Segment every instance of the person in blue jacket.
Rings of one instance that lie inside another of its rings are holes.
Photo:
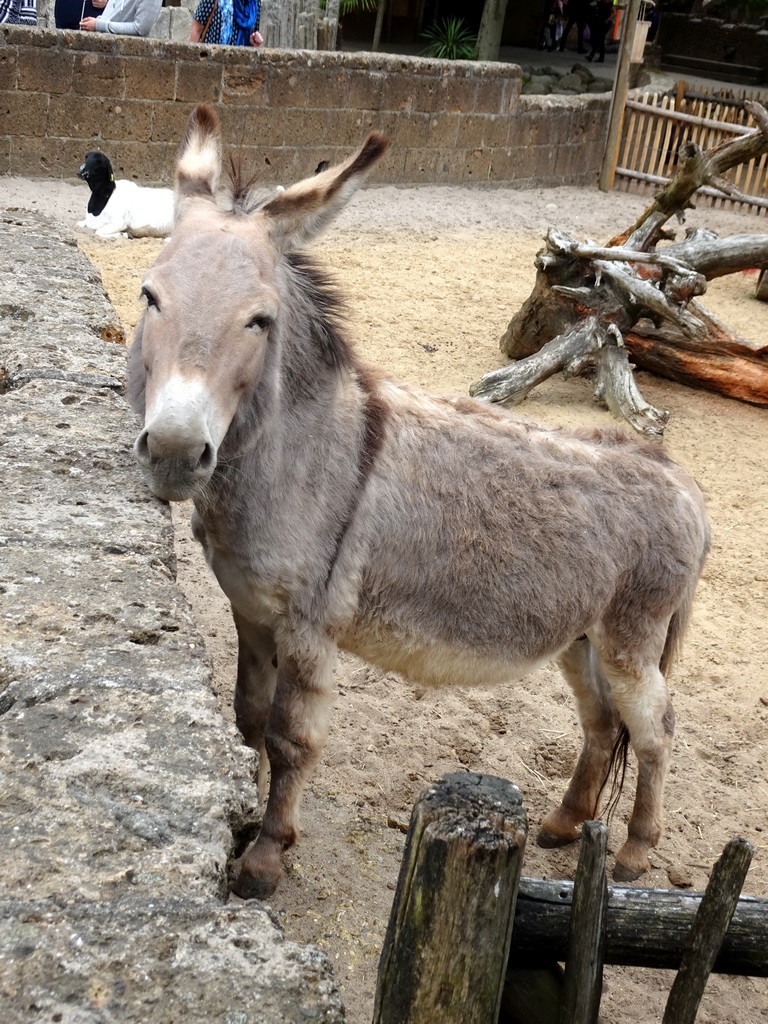
[[[195,12],[189,41],[216,44],[260,47],[264,41],[258,29],[260,10],[260,0],[200,0]]]

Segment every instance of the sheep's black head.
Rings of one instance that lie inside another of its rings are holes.
[[[77,176],[90,184],[92,188],[98,185],[114,180],[112,166],[108,158],[103,153],[92,151],[86,154],[84,161],[77,172]]]

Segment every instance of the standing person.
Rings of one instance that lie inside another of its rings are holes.
[[[542,22],[537,45],[539,50],[548,49],[550,44],[550,26],[553,12],[554,0],[545,0]]]
[[[554,51],[557,47],[563,35],[565,19],[565,10],[563,0],[554,0],[552,16],[549,51]]]
[[[590,30],[591,51],[587,58],[590,63],[596,56],[598,64],[605,61],[605,39],[613,21],[613,6],[610,0],[597,0],[592,9],[589,22]]]
[[[588,13],[588,0],[569,0],[567,7],[567,21],[560,39],[559,51],[563,52],[565,48],[565,44],[570,31],[575,23],[577,27],[577,53],[582,54],[587,52],[584,46],[584,29],[587,23]]]
[[[538,48],[552,51],[556,49],[562,33],[564,18],[564,5],[563,0],[548,0],[545,10],[543,25]]]
[[[189,42],[204,42],[208,44],[219,44],[257,47],[263,44],[263,38],[258,30],[260,11],[260,0],[200,0],[195,11]]]
[[[97,17],[84,17],[79,26],[82,30],[115,34],[137,36],[148,36],[160,12],[162,0],[107,0],[103,14]],[[95,1],[93,6],[99,6]]]
[[[0,23],[33,26],[37,26],[37,0],[0,0]]]

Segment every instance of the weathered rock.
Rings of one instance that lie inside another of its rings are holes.
[[[2,242],[0,249],[0,391],[26,382],[30,374],[73,379],[72,374],[94,375],[114,386],[119,386],[125,362],[124,333],[118,317],[106,298],[99,273],[77,248],[72,237],[65,239],[43,217],[23,211],[2,211],[0,215]]]
[[[0,970],[2,978],[2,1024],[42,1024],[57,1020],[68,1024],[146,1024],[150,1022],[197,1024],[336,1024],[344,1019],[325,957],[315,949],[286,941],[261,905],[223,906],[193,898],[169,898],[161,894],[143,899],[132,896],[101,902],[68,899],[32,901],[19,899],[0,902]]]
[[[559,82],[559,89],[569,89],[578,93],[586,91],[587,85],[587,80],[581,74],[572,72],[562,77]]]
[[[0,263],[14,277],[0,276],[0,306],[15,309],[3,319],[0,363],[6,370],[0,448],[0,771],[0,1020],[5,1024],[35,1021],[168,1023],[343,1021],[343,1010],[328,963],[319,951],[285,942],[263,906],[227,906],[227,860],[236,841],[233,831],[256,804],[253,755],[221,717],[211,687],[211,669],[186,602],[175,584],[172,530],[167,506],[151,497],[140,482],[131,453],[136,421],[121,395],[125,348],[102,338],[104,328],[117,323],[97,276],[80,252],[40,217],[13,214]]]
[[[529,95],[545,95],[552,92],[552,80],[548,77],[540,77],[536,76],[527,81],[523,82],[521,93]]]

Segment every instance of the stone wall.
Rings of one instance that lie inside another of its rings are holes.
[[[104,1024],[109,1021],[202,1024],[343,1022],[343,1010],[328,962],[318,950],[286,941],[262,904],[225,903],[227,862],[244,816],[256,801],[252,755],[218,711],[204,646],[174,577],[173,533],[167,506],[151,497],[141,483],[130,449],[138,427],[121,393],[125,356],[121,329],[94,270],[73,242],[34,214],[0,211],[3,272],[0,276],[0,480],[0,1020],[5,1024]]]
[[[660,26],[659,41],[662,51],[662,62],[676,56],[680,56],[758,69],[760,82],[768,85],[768,30],[747,24],[730,24],[716,18],[691,16],[664,12]]]
[[[203,100],[219,107],[226,137],[266,183],[289,182],[312,173],[320,161],[345,158],[370,129],[384,130],[393,144],[375,174],[375,181],[391,183],[509,183],[520,186],[594,183],[601,159],[608,109],[608,96],[574,96],[559,101],[521,96],[521,68],[511,64],[438,61],[378,54],[212,47],[108,35],[3,26],[0,32],[0,173],[71,177],[88,149],[101,148],[110,157],[118,175],[147,183],[166,184],[171,180],[174,155],[192,105]]]

